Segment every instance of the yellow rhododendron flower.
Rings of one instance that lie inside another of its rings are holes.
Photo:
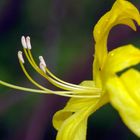
[[[119,113],[123,121],[133,133],[135,133],[140,138],[140,72],[137,70],[131,67],[140,63],[140,50],[132,45],[131,44],[119,47],[109,52],[108,53],[107,46],[107,41],[110,30],[115,26],[119,24],[127,25],[134,30],[136,29],[134,22],[135,20],[138,25],[140,25],[140,16],[139,12],[136,7],[129,2],[125,0],[116,0],[110,11],[107,12],[98,22],[95,27],[93,32],[95,41],[95,50],[93,66],[93,80],[89,81],[84,81],[79,85],[72,84],[64,81],[58,78],[51,73],[47,67],[45,62],[42,56],[39,57],[40,62],[39,67],[36,63],[31,53],[31,45],[29,37],[22,37],[22,43],[24,52],[29,62],[35,70],[39,73],[51,83],[56,86],[63,90],[61,91],[54,91],[46,88],[42,86],[38,83],[29,75],[24,66],[24,61],[21,50],[18,52],[18,56],[21,67],[23,71],[29,80],[40,89],[33,89],[22,87],[17,86],[0,80],[0,84],[13,88],[26,91],[42,93],[55,94],[62,96],[72,97],[71,98],[63,109],[59,111],[54,115],[53,120],[53,125],[58,131],[56,139],[59,140],[86,140],[87,121],[89,116],[102,106],[109,102],[113,105],[113,106]],[[122,73],[121,75],[118,75],[118,71]]]

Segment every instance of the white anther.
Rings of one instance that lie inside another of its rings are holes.
[[[25,63],[23,56],[21,51],[18,51],[18,59],[23,63]]]
[[[27,49],[27,45],[26,40],[24,36],[22,36],[21,39],[22,46],[26,49]]]
[[[47,67],[43,66],[45,65],[40,62],[39,66],[41,70],[45,73],[46,73],[46,69],[45,68]]]
[[[26,38],[27,48],[30,49],[32,48],[30,40],[30,37],[28,35]]]
[[[44,59],[43,56],[39,56],[40,64],[41,62],[44,66],[45,68],[46,66],[46,64]]]

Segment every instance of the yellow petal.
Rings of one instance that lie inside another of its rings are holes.
[[[86,109],[88,108],[83,108],[83,109],[77,112],[67,119],[66,119],[60,128],[58,132],[56,140],[86,140],[86,136],[87,122],[88,116],[90,115],[91,111],[91,106],[90,108]]]
[[[87,108],[93,104],[95,104],[97,100],[98,99],[83,98],[78,99],[76,98],[71,98],[67,103],[67,104],[64,109],[61,110],[56,113],[53,118],[53,124],[56,129],[59,129],[64,121],[68,118],[74,113],[72,112],[76,112],[80,110],[86,106]],[[83,81],[80,85],[91,87],[94,86],[94,81]]]
[[[93,105],[94,103],[95,105],[98,99],[89,99],[87,98],[83,99],[85,98],[81,99],[71,98],[68,102],[64,109],[60,110],[61,111],[56,112],[53,118],[53,124],[56,129],[59,129],[64,121],[72,115],[73,115],[74,112],[77,112],[81,110],[85,107],[87,107],[87,108]]]
[[[100,68],[101,68],[106,58],[107,54],[107,41],[108,35],[112,27],[116,26],[118,24],[122,24],[127,25],[133,29],[136,30],[135,26],[133,22],[134,19],[140,26],[140,16],[139,12],[135,6],[129,2],[125,0],[117,0],[114,4],[111,10],[108,12],[99,20],[94,29],[94,36],[96,44],[95,45],[95,56],[98,61]]]
[[[127,71],[123,74],[122,75],[121,77],[120,77],[122,81],[126,88],[127,89],[129,89],[130,96],[133,98],[133,101],[134,99],[136,103],[140,105],[140,72],[133,69],[131,69]]]
[[[125,46],[120,47],[116,49],[115,49],[109,53],[105,63],[104,66],[103,71],[103,75],[108,77],[109,73],[113,73],[118,72],[124,69],[137,64],[140,63],[140,49],[137,48],[132,45],[127,45]]]
[[[54,126],[58,128],[57,140],[84,140],[86,139],[87,121],[88,117],[99,108],[104,105],[104,104],[108,102],[108,99],[106,95],[99,100],[92,99],[88,100],[86,99],[80,100],[82,99],[76,99],[72,98],[68,103],[68,104],[63,110],[59,111],[54,115],[53,122]]]
[[[140,137],[140,103],[137,99],[136,101],[136,97],[140,97],[140,82],[139,84],[140,77],[140,73],[136,71],[132,70],[129,70],[129,71],[123,74],[120,78],[116,76],[113,77],[108,80],[107,85],[106,83],[108,94],[109,92],[110,101],[115,108],[116,108],[125,124],[138,136]],[[127,76],[127,80],[125,79]],[[132,79],[132,83],[131,81]],[[133,82],[134,80],[134,84]],[[134,85],[135,84],[137,85]]]
[[[104,96],[100,99],[89,99],[85,98],[81,99],[71,98],[68,102],[64,109],[61,110],[56,113],[53,118],[53,123],[54,127],[58,130],[57,139],[58,140],[85,140],[86,138],[87,118],[88,120],[89,115],[94,112],[103,105],[108,102],[108,96]],[[93,86],[94,84],[94,82],[92,81],[85,81],[80,85]]]

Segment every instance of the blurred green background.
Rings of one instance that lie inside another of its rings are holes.
[[[34,87],[25,77],[18,63],[17,55],[17,51],[22,49],[20,39],[22,35],[29,36],[31,37],[33,49],[32,50],[36,60],[38,63],[38,56],[43,55],[49,68],[59,77],[63,80],[77,84],[86,79],[92,79],[92,68],[94,45],[94,41],[92,35],[93,28],[96,23],[103,14],[110,9],[114,1],[115,0],[108,0],[104,1],[100,0],[85,0],[81,1],[69,0],[0,0],[0,79],[12,83],[23,86]],[[64,106],[68,98],[59,97],[54,95],[41,95],[33,93],[28,93],[10,89],[2,86],[0,86],[0,140],[55,140],[56,131],[53,127],[51,122],[53,114]],[[126,126],[122,122],[117,112],[109,104],[98,111],[89,118],[87,137],[87,140],[94,140],[92,139],[101,140],[137,140],[138,138],[130,132]],[[109,49],[111,49],[124,44],[132,43],[139,47],[140,41],[140,28],[136,33],[127,27],[121,25],[113,29],[110,34],[108,43]],[[27,64],[28,70],[32,77],[45,86],[55,89],[52,87]],[[139,9],[140,5],[140,0],[133,0],[133,2]]]

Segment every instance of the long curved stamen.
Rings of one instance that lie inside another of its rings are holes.
[[[62,89],[66,89],[66,91],[54,91],[46,88],[42,86],[32,79],[31,77],[26,70],[23,64],[25,63],[23,58],[22,53],[20,50],[18,53],[18,57],[20,65],[23,71],[26,76],[30,81],[32,83],[37,86],[40,90],[31,88],[27,88],[20,86],[15,85],[5,82],[1,80],[0,79],[0,84],[5,86],[19,90],[27,91],[32,92],[40,93],[51,94],[55,94],[61,96],[69,97],[80,98],[99,98],[100,96],[101,90],[97,88],[90,88],[82,86],[72,84],[65,82],[58,78],[53,75],[48,69],[46,71],[46,66],[45,61],[41,60],[40,64],[42,68],[42,71],[35,62],[30,51],[31,48],[30,37],[24,38],[26,37],[22,36],[21,40],[24,51],[27,58],[29,62],[35,70],[39,73],[54,85]],[[46,72],[50,75],[46,75],[45,73]],[[44,67],[44,71],[43,69]]]
[[[26,76],[33,84],[36,85],[37,87],[48,92],[51,92],[52,90],[50,90],[42,86],[33,80],[26,70],[22,62],[20,61],[20,65],[21,65],[21,67],[25,75],[26,75]],[[73,92],[73,94],[77,94],[77,93],[84,93],[85,92],[85,93],[93,93],[93,91],[90,90],[90,91],[89,90],[82,90],[81,91],[79,90],[79,91],[72,90],[70,93]],[[64,92],[64,93],[69,93],[68,91],[62,91],[62,92]],[[96,92],[96,94],[98,94],[99,95],[99,92]],[[55,92],[54,90],[53,92]],[[61,92],[61,91],[60,91]]]
[[[100,96],[101,95],[96,95],[92,96],[88,95],[90,96],[86,95],[87,96],[81,95],[69,95],[73,92],[69,92],[69,94],[65,94],[65,92],[61,92],[61,93],[57,91],[55,91],[47,92],[43,90],[39,90],[30,88],[26,88],[21,86],[13,85],[15,84],[10,84],[1,80],[0,79],[0,84],[8,87],[11,88],[24,91],[32,92],[36,93],[40,93],[43,94],[41,93],[48,94],[53,94],[51,93],[61,96],[68,97],[83,98],[99,98]]]
[[[84,92],[89,93],[90,93],[88,96],[88,94],[86,95],[78,95],[74,93],[79,93],[83,94],[83,91],[53,91],[46,88],[42,86],[33,80],[27,72],[21,60],[19,58],[20,65],[23,71],[26,76],[31,82],[32,83],[35,85],[39,88],[43,90],[47,93],[51,93],[54,94],[68,97],[83,98],[96,98],[101,96],[97,93],[97,95],[96,95],[90,94],[93,93],[93,90],[92,92],[87,90],[87,91]]]
[[[78,90],[81,89],[79,90],[86,89],[90,90],[88,89],[93,90],[100,90],[98,88],[94,87],[90,88],[92,87],[89,87],[81,86],[69,83],[62,80],[53,75],[46,66],[45,61],[44,61],[42,56],[38,57],[40,58],[41,61],[42,59],[42,64],[44,64],[45,67],[42,67],[42,65],[41,66],[44,72],[45,72],[45,68],[46,70],[46,72],[52,77],[47,76],[47,78],[45,74],[45,76],[47,79],[48,81],[48,79],[51,80],[50,83],[52,80],[53,84],[56,83],[55,85],[58,86],[59,83],[61,86],[62,87],[59,86],[59,88],[67,89],[65,88],[66,87],[71,86],[68,88],[78,88]],[[32,66],[38,67],[33,58],[31,53],[30,49],[26,49],[28,50],[28,54],[27,52],[24,48],[24,51],[26,51],[25,54],[28,60]],[[29,38],[30,40],[29,36],[27,39],[28,39],[28,43],[30,41]],[[53,78],[56,80],[51,79]],[[62,86],[64,86],[63,88]]]

